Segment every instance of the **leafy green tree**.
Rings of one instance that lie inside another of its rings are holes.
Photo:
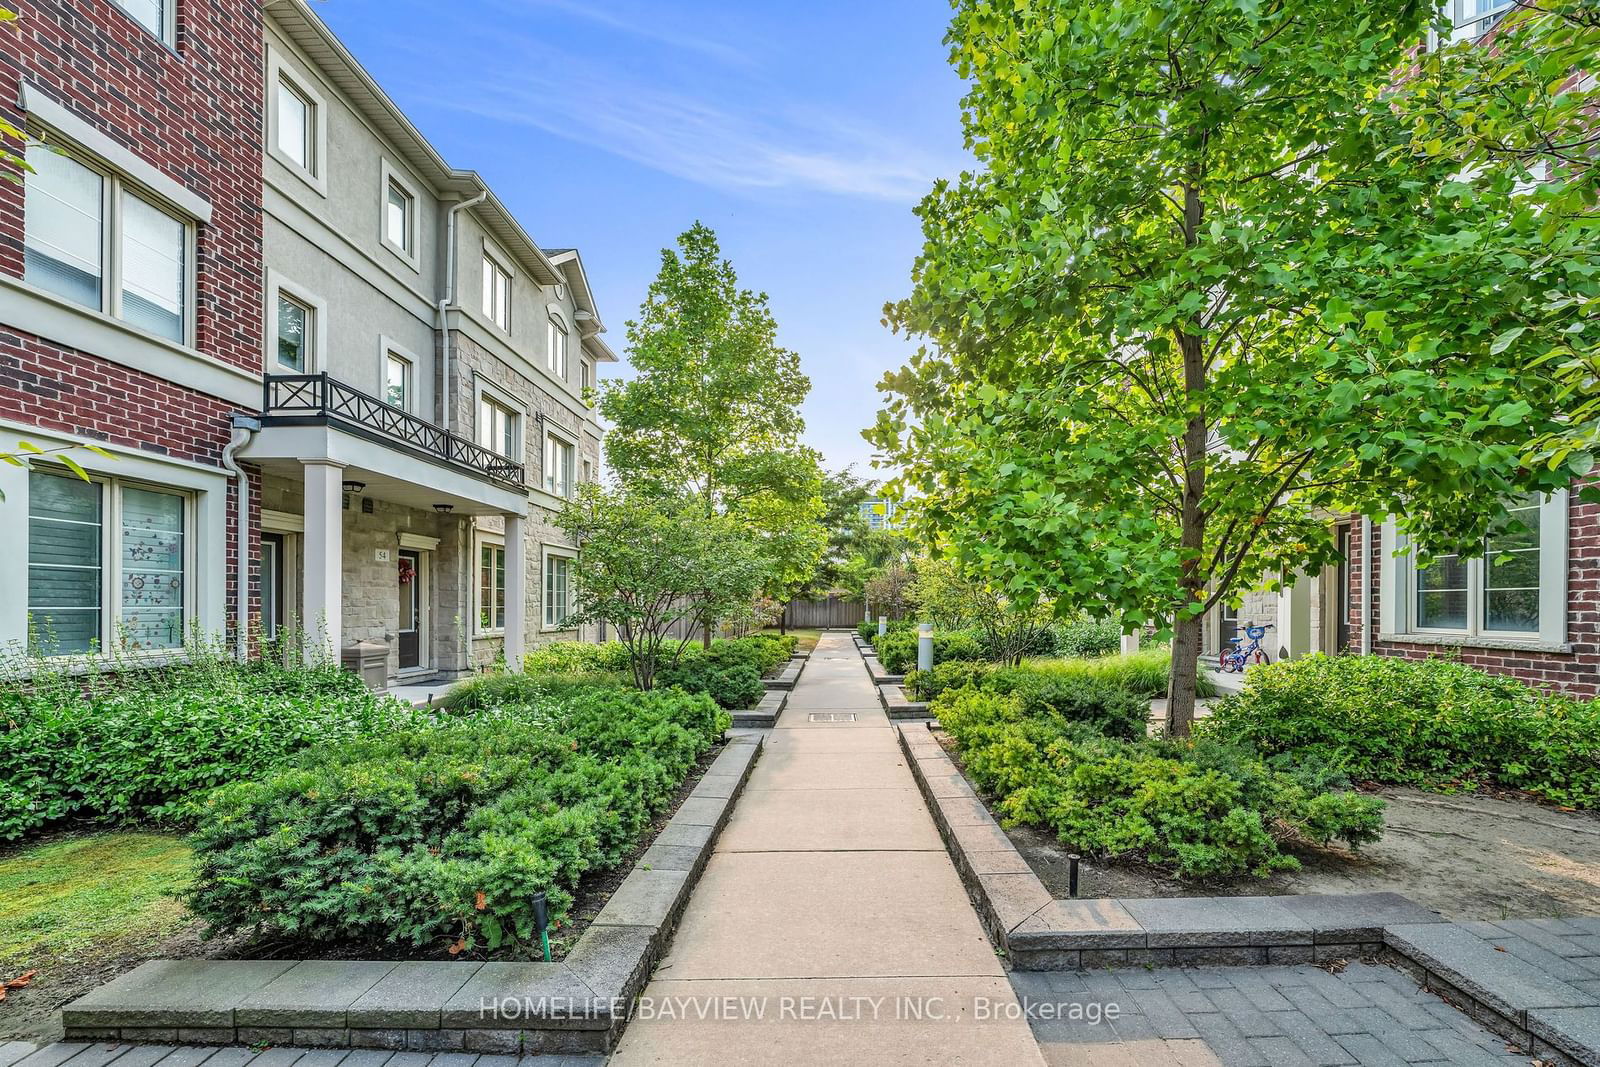
[[[629,358],[637,376],[603,382],[598,409],[608,422],[607,457],[612,470],[627,489],[672,497],[687,493],[699,500],[703,515],[725,515],[748,534],[769,564],[763,592],[780,599],[812,574],[825,546],[818,455],[798,442],[804,426],[799,409],[811,386],[795,353],[779,346],[766,295],[741,288],[731,263],[724,260],[714,231],[699,222],[678,238],[678,248],[662,251],[661,267],[636,320],[628,322]]]
[[[1202,613],[1250,588],[1317,571],[1337,558],[1328,514],[1393,515],[1425,551],[1478,554],[1511,497],[1563,487],[1589,462],[1524,463],[1531,442],[1566,428],[1570,397],[1548,359],[1547,339],[1560,331],[1586,346],[1598,326],[1571,313],[1596,297],[1596,228],[1531,186],[1528,162],[1513,154],[1465,171],[1455,157],[1417,150],[1414,102],[1434,91],[1450,62],[1405,67],[1434,10],[1414,0],[1236,0],[959,0],[948,39],[953,63],[970,84],[963,125],[981,168],[935,188],[919,207],[926,241],[909,299],[887,309],[893,324],[936,343],[884,380],[889,402],[870,435],[922,495],[915,520],[945,537],[998,589],[1137,625],[1168,620],[1174,651],[1168,731],[1185,734],[1193,718]]]
[[[1600,48],[1600,6],[1592,0],[1519,0],[1482,42],[1464,40],[1416,58],[1426,90],[1405,96],[1404,113],[1413,125],[1413,151],[1452,160],[1464,170],[1511,165],[1539,179],[1537,211],[1555,219],[1587,219],[1591,227],[1600,223],[1593,163],[1600,146],[1600,81],[1595,74]],[[1594,332],[1568,329],[1573,323],[1600,319],[1600,302],[1591,294],[1561,293],[1565,313],[1526,321],[1524,343],[1538,348],[1555,367],[1575,405],[1568,430],[1541,442],[1536,461],[1563,463],[1600,445],[1600,341]],[[1537,258],[1550,251],[1534,240],[1524,254]]]
[[[580,548],[577,568],[575,621],[611,624],[628,650],[635,683],[644,691],[652,688],[659,670],[676,664],[697,630],[713,620],[747,609],[759,592],[766,564],[732,518],[705,514],[698,500],[622,490],[606,491],[590,482],[566,503],[556,522]]]
[[[851,562],[871,531],[859,507],[876,492],[875,483],[856,476],[851,467],[837,472],[823,472],[819,492],[823,506],[819,521],[827,536],[827,544],[812,575],[792,591],[795,598],[818,597],[834,592],[849,592]],[[854,592],[859,596],[860,586],[857,581]]]

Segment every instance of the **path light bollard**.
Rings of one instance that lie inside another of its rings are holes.
[[[920,623],[918,629],[918,670],[925,673],[933,670],[933,623]]]
[[[1068,858],[1069,862],[1069,897],[1076,899],[1079,894],[1079,872],[1080,856],[1076,854],[1070,854]]]
[[[879,614],[877,624],[877,634],[881,637],[886,634],[887,626],[887,615]]]

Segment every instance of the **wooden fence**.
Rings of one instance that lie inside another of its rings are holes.
[[[830,597],[826,599],[790,601],[785,608],[784,625],[790,628],[822,629],[833,628],[852,628],[866,619],[865,603]]]

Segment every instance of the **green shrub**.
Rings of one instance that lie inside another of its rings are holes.
[[[876,620],[869,620],[858,624],[857,629],[862,638],[875,646],[878,639],[878,626]],[[917,624],[911,620],[887,620],[885,628],[887,634],[913,632]]]
[[[918,700],[930,701],[947,690],[980,684],[982,680],[997,669],[996,665],[982,661],[953,661],[945,663],[936,663],[931,673],[912,669],[906,674],[905,687],[908,693]]]
[[[890,633],[879,639],[875,647],[884,669],[891,674],[902,674],[916,666],[919,636],[915,630],[901,630]],[[934,664],[956,661],[979,661],[987,658],[980,635],[967,631],[935,631],[933,638]]]
[[[1092,621],[1080,621],[1057,626],[1053,631],[1054,645],[1048,654],[1076,658],[1099,657],[1119,651],[1122,634],[1120,627],[1113,623]]]
[[[211,794],[193,839],[198,868],[187,906],[215,932],[255,929],[309,943],[439,945],[448,942],[525,954],[536,941],[530,898],[545,891],[557,922],[570,910],[573,888],[585,872],[614,868],[729,719],[702,695],[593,688],[545,706],[536,720],[505,710],[482,712],[446,725],[400,730],[384,737],[320,746],[264,780],[228,786]]]
[[[522,672],[529,674],[575,674],[625,672],[630,670],[631,664],[627,647],[620,642],[594,643],[567,641],[542,645],[527,652],[523,657]]]
[[[452,687],[441,703],[441,707],[452,712],[472,712],[504,707],[534,708],[552,701],[559,701],[581,691],[597,687],[631,687],[631,675],[621,672],[594,671],[586,673],[527,673],[497,672],[474,677]]]
[[[792,635],[757,633],[729,642],[714,643],[713,650],[721,646],[731,646],[735,648],[752,650],[756,664],[764,676],[772,675],[789,662],[797,646],[798,638]]]
[[[1203,729],[1208,735],[1253,745],[1265,753],[1330,763],[1357,779],[1413,785],[1433,790],[1468,790],[1490,785],[1526,790],[1559,804],[1583,808],[1600,807],[1600,702],[1579,702],[1447,659],[1412,661],[1386,657],[1311,657],[1254,668],[1246,675],[1244,693],[1221,702]]]
[[[1049,827],[1069,849],[1109,857],[1136,855],[1187,878],[1267,874],[1299,865],[1280,845],[1295,840],[1323,843],[1340,838],[1354,846],[1376,839],[1382,829],[1382,801],[1346,792],[1332,792],[1324,775],[1301,776],[1274,770],[1258,758],[1206,742],[1123,741],[1105,737],[1046,706],[1030,712],[1019,697],[967,688],[948,691],[935,702],[934,712],[958,746],[968,774],[981,789],[997,798],[999,810],[1008,821]]]
[[[1031,716],[1057,716],[1067,721],[1084,725],[1105,736],[1133,740],[1147,736],[1150,710],[1150,698],[1098,677],[1074,677],[1023,667],[994,670],[979,684],[984,691],[1016,697],[1024,713]]]
[[[186,665],[83,677],[52,674],[46,664],[34,664],[29,682],[0,687],[0,840],[13,840],[70,818],[106,822],[134,819],[181,821],[191,816],[200,796],[212,787],[265,773],[311,743],[381,735],[413,725],[424,717],[400,701],[372,693],[352,674],[335,667],[287,667],[264,659],[241,665],[228,658],[225,650],[194,647]]]
[[[656,687],[676,687],[690,693],[709,695],[720,707],[731,710],[751,708],[759,702],[765,690],[762,680],[761,651],[753,645],[740,642],[715,642],[710,649],[686,648],[676,664],[664,666],[658,671],[655,681]]]

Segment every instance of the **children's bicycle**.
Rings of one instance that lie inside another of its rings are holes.
[[[1222,650],[1219,656],[1219,667],[1223,673],[1243,673],[1248,666],[1270,662],[1268,654],[1261,644],[1261,640],[1272,625],[1256,626],[1246,623],[1244,626],[1245,636],[1235,636],[1230,641],[1232,647]]]

